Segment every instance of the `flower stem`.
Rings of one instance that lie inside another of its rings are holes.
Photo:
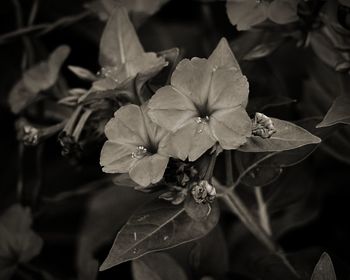
[[[226,184],[227,186],[231,186],[234,182],[233,177],[232,158],[231,154],[231,150],[226,150],[224,151],[225,157],[225,162],[226,180]]]
[[[218,145],[217,145],[213,148],[215,149],[212,154],[211,157],[209,164],[204,177],[204,180],[207,180],[210,184],[212,178],[215,165],[217,157],[220,153],[222,150],[220,146]]]
[[[267,234],[271,236],[272,233],[270,224],[269,215],[268,215],[266,203],[265,203],[263,195],[261,188],[257,187],[255,189],[255,194],[258,206],[258,211],[261,227],[265,230]]]

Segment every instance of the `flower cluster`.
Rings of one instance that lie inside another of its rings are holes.
[[[245,143],[252,132],[252,123],[245,109],[247,104],[249,88],[247,78],[243,75],[226,39],[222,39],[208,59],[195,58],[181,60],[171,77],[171,84],[159,89],[148,103],[141,106],[131,105],[124,106],[115,113],[115,117],[106,125],[105,133],[108,139],[103,148],[101,155],[101,164],[105,172],[112,173],[124,173],[129,172],[131,179],[143,187],[158,182],[162,179],[169,157],[183,160],[195,161],[218,142],[223,149],[236,149]]]

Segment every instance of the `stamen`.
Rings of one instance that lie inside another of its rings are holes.
[[[147,148],[141,145],[137,147],[136,151],[131,153],[132,158],[136,159],[140,159],[144,157],[147,153],[147,151],[148,153]]]

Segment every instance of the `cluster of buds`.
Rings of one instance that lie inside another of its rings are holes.
[[[194,182],[191,186],[191,193],[196,203],[211,203],[215,200],[216,196],[216,190],[209,182],[205,180],[202,180],[198,182]]]
[[[255,136],[259,136],[262,138],[266,139],[271,137],[276,131],[276,130],[273,123],[271,119],[265,115],[261,113],[257,112],[255,115],[254,119],[252,121],[252,134]]]
[[[39,144],[45,140],[46,139],[56,134],[64,127],[65,123],[63,122],[50,126],[38,126],[31,123],[25,119],[24,118],[20,118],[16,123],[17,136],[18,140],[24,143],[24,145],[31,146],[35,146]]]

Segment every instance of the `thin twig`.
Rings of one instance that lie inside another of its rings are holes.
[[[227,186],[231,186],[234,182],[233,178],[233,174],[232,159],[231,150],[225,150],[224,153],[225,157],[225,161],[226,179],[226,184]]]
[[[39,1],[40,0],[34,0],[33,3],[30,13],[28,20],[28,24],[26,25],[30,26],[33,25],[34,22],[38,11]]]
[[[258,206],[258,212],[261,226],[262,226],[267,233],[267,234],[271,236],[272,232],[271,230],[270,221],[268,213],[267,208],[263,195],[262,191],[260,187],[256,187],[255,190],[255,194]]]
[[[12,39],[38,31],[43,30],[36,36],[41,36],[53,30],[63,26],[68,26],[73,24],[76,22],[81,20],[91,14],[91,12],[85,11],[84,12],[77,15],[72,15],[64,17],[52,23],[44,23],[25,27],[17,29],[17,30],[6,33],[0,36],[0,44],[8,43],[9,40]]]

